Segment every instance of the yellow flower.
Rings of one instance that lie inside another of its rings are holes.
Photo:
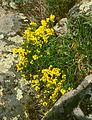
[[[43,102],[43,106],[47,106],[47,102]]]
[[[50,36],[54,34],[54,30],[52,28],[48,28],[46,29],[47,35],[49,35]]]
[[[14,48],[12,50],[13,54],[16,54],[18,49]]]
[[[41,22],[42,26],[46,26],[47,24],[45,20],[41,20]]]
[[[64,79],[66,79],[66,75],[64,73],[62,76],[62,79],[66,80]]]
[[[40,103],[43,103],[43,100],[41,98]]]
[[[47,84],[46,87],[49,88],[50,86],[50,84]]]
[[[33,60],[32,61],[31,59],[30,64],[33,64]]]
[[[17,70],[18,73],[19,71],[22,72],[23,67],[22,67],[18,64],[16,64]]]
[[[44,43],[47,43],[48,41],[49,36],[44,35],[43,37],[42,35],[42,37],[44,41]]]
[[[57,80],[58,79],[53,79],[53,84],[55,84],[56,86]]]
[[[55,17],[56,16],[51,14],[50,17],[50,21],[53,22],[54,22]]]
[[[37,85],[35,88],[35,91],[38,91],[40,89]]]
[[[39,78],[38,77],[38,75],[33,75],[33,79]]]
[[[36,98],[40,98],[40,95],[37,95]]]
[[[50,99],[53,99],[52,95],[51,97],[50,95]]]
[[[63,96],[66,92],[66,90],[65,89],[61,89],[60,91],[62,94]]]
[[[22,76],[25,81],[26,79],[25,74],[21,74],[21,76]]]
[[[32,77],[32,74],[30,74],[30,77]]]
[[[48,113],[48,111],[43,114],[45,115],[49,114]]]
[[[33,66],[31,65],[28,70],[29,61],[31,63],[29,64],[34,64],[35,64],[35,60],[40,59],[44,56],[42,55],[41,55],[44,44],[48,46],[49,38],[56,33],[54,33],[54,30],[50,25],[51,22],[54,22],[55,17],[54,15],[50,15],[50,18],[46,18],[46,20],[42,20],[41,22],[41,26],[37,27],[35,27],[36,25],[36,23],[32,22],[30,23],[31,27],[26,30],[25,31],[24,36],[25,40],[24,42],[19,49],[16,49],[13,51],[19,55],[19,61],[17,65],[17,71],[21,71],[23,74],[21,76],[26,79],[28,79],[27,78],[31,80],[31,87],[34,91],[36,95],[36,98],[38,98],[40,102],[40,104],[44,106],[49,105],[49,103],[55,103],[56,101],[59,97],[59,92],[63,93],[62,94],[62,95],[66,92],[71,89],[70,87],[68,90],[62,89],[64,88],[63,86],[64,84],[62,83],[66,80],[66,76],[62,70],[60,69],[51,65],[47,68],[41,69],[43,68],[37,67],[38,68],[33,71],[33,67],[32,69],[32,72],[30,72],[31,70],[29,69]],[[51,51],[49,47],[47,48],[45,48],[44,52],[49,56],[51,53]],[[34,50],[34,54],[32,54],[33,48]],[[26,74],[26,69],[28,72],[28,74]],[[29,60],[29,56],[30,57],[30,61],[27,60]],[[62,74],[62,78],[61,76]]]
[[[36,26],[38,25],[34,22],[31,22],[30,25],[32,26]]]
[[[35,84],[35,80],[32,80],[32,84]]]
[[[68,88],[69,91],[74,89],[71,87]]]
[[[35,81],[35,84],[39,85],[39,80],[37,78]]]
[[[36,54],[32,56],[33,60],[37,60],[38,58],[38,56]]]
[[[48,23],[50,19],[51,18],[46,18],[46,22]]]

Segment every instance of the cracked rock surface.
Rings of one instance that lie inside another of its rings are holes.
[[[22,21],[27,17],[23,17],[23,15],[22,13],[18,13],[13,11],[6,11],[0,4],[0,120],[23,120],[25,119],[24,116],[22,104],[16,97],[16,86],[18,86],[18,81],[20,78],[19,74],[15,72],[15,62],[18,62],[15,59],[15,57],[12,52],[12,49],[19,46],[20,44],[23,40],[22,37],[17,33],[20,33],[22,28],[21,29],[22,24],[21,19]]]
[[[42,120],[92,120],[92,74],[88,76],[87,76],[81,84],[75,89],[70,91],[61,97],[55,104],[52,108]]]

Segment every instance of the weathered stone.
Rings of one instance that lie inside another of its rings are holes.
[[[89,114],[86,115],[85,114],[83,110],[83,108],[81,108],[81,105],[83,101],[85,106],[85,104],[88,104],[88,102],[90,102],[91,104],[89,108],[91,111],[92,109],[92,103],[92,99],[88,99],[90,100],[86,103],[85,101],[84,103],[84,99],[86,96],[86,100],[87,99],[92,97],[92,75],[88,75],[90,76],[87,76],[81,84],[74,90],[72,90],[67,93],[59,99],[53,107],[48,113],[42,120],[68,120],[66,119],[73,120],[92,120],[89,118]],[[90,114],[92,114],[92,110],[91,113]]]
[[[17,7],[15,3],[16,2],[11,1],[9,4],[11,8],[16,9],[17,9]]]
[[[14,31],[18,32],[16,31],[19,31],[21,22],[20,24],[19,20],[21,18],[19,18],[11,12],[10,11],[7,15],[5,14],[0,17],[0,33],[2,33],[6,34],[12,31],[12,32]]]
[[[21,43],[23,39],[18,35],[15,34],[18,32],[20,32],[22,23],[20,22],[21,18],[17,13],[11,11],[7,11],[0,7],[0,40],[0,73],[0,120],[6,119],[8,120],[17,118],[20,119],[25,119],[23,114],[24,114],[23,109],[22,103],[18,100],[17,100],[16,96],[17,92],[15,90],[17,84],[18,87],[18,80],[20,76],[16,73],[15,68],[15,63],[16,63],[19,61],[15,60],[15,58],[16,55],[13,55],[12,52],[12,48],[18,47],[20,43]],[[4,7],[6,4],[3,6]],[[23,116],[21,116],[22,114]]]
[[[2,0],[2,6],[8,6],[8,2],[4,0]]]
[[[0,81],[1,83],[4,79],[2,78],[4,77],[0,75]]]
[[[22,19],[26,19],[27,18],[23,13],[19,13],[20,18]]]
[[[12,36],[16,35],[16,32],[13,31],[12,33],[12,31],[8,33],[7,36]]]
[[[6,12],[1,6],[0,8],[0,17],[3,17],[6,13]]]
[[[82,1],[77,4],[72,8],[70,9],[68,14],[71,18],[71,16],[76,17],[80,15],[82,13],[88,14],[92,14],[92,0],[84,0]],[[57,23],[54,27],[54,28],[56,35],[61,36],[65,36],[69,31],[67,27],[68,20],[66,19],[68,18],[63,18],[58,22],[60,23]]]
[[[60,23],[57,23],[54,27],[55,33],[59,36],[65,36],[67,33],[67,18],[63,18],[58,22]]]
[[[0,39],[3,39],[4,37],[4,35],[2,34],[0,34]]]
[[[69,14],[67,15],[72,16],[75,17],[80,15],[78,14],[84,13],[88,14],[92,14],[92,0],[84,0],[78,3],[80,4],[76,4],[74,7],[69,10]]]
[[[8,54],[0,60],[0,73],[5,73],[10,69],[13,64],[14,58],[12,55],[13,54]]]
[[[11,41],[17,43],[22,43],[23,42],[23,38],[18,35],[17,35],[13,37],[9,37],[8,40],[9,41]]]

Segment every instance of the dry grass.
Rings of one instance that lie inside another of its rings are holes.
[[[46,18],[47,14],[48,14],[47,10],[46,6],[47,8],[46,4],[46,0],[32,0],[32,1],[25,3],[19,3],[17,4],[19,8],[19,11],[23,12],[31,21],[31,17],[33,21],[38,21],[38,23],[41,19]]]

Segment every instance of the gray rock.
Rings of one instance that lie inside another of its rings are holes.
[[[11,13],[13,12],[9,12],[7,15],[2,13],[4,15],[1,15],[0,20],[0,33],[2,33],[6,34],[12,31],[12,32],[16,31],[16,32],[20,30],[20,27],[21,23],[19,21],[20,18],[17,17],[16,14]]]
[[[82,0],[82,1],[78,3],[80,4],[76,4],[73,8],[70,9],[68,14],[69,16],[73,16],[74,17],[79,16],[79,14],[84,13],[88,14],[92,14],[92,0]]]
[[[0,5],[0,17],[3,17],[6,13],[6,12]]]
[[[10,69],[13,64],[14,58],[12,54],[7,54],[5,55],[7,56],[3,57],[2,58],[0,61],[0,73],[5,73]]]
[[[91,120],[89,116],[88,118],[89,114],[85,114],[85,106],[84,108],[83,104],[85,105],[89,103],[91,103],[90,107],[89,108],[91,112],[91,116],[92,114],[92,100],[89,99],[90,98],[92,97],[92,75],[88,75],[90,76],[87,76],[84,80],[77,88],[78,89],[72,90],[70,91],[60,98],[53,107],[48,113],[42,120],[69,120],[67,119],[72,120]],[[88,100],[87,103],[83,101],[87,100],[88,99]]]
[[[11,1],[9,4],[11,8],[16,9],[17,9],[17,7],[15,3],[16,2]]]
[[[9,41],[11,41],[17,43],[22,43],[23,42],[23,38],[18,35],[17,35],[13,37],[9,37],[8,40]]]
[[[84,0],[82,1],[77,4],[72,8],[70,9],[68,15],[71,17],[75,17],[75,18],[79,16],[80,14],[84,13],[88,15],[88,14],[92,14],[92,0]],[[54,27],[54,28],[56,35],[61,36],[65,36],[69,31],[67,27],[68,20],[66,19],[68,18],[62,18]]]
[[[2,34],[0,34],[0,39],[3,39],[4,37],[4,35]]]
[[[0,75],[0,82],[2,82],[4,80],[2,75]]]
[[[21,27],[22,23],[20,22],[21,18],[17,13],[18,12],[7,11],[0,7],[0,46],[1,44],[0,49],[0,120],[6,119],[7,120],[12,120],[16,118],[16,119],[23,120],[25,116],[23,109],[23,105],[22,105],[21,101],[17,100],[16,95],[17,94],[15,90],[16,86],[18,87],[18,80],[20,76],[15,70],[15,64],[19,61],[15,60],[16,55],[13,55],[12,52],[12,48],[15,48],[19,46],[19,44],[24,40],[18,35],[16,35],[16,33],[21,31]]]
[[[65,36],[67,33],[67,18],[63,18],[58,22],[60,23],[57,23],[54,27],[55,33],[59,36]]]
[[[13,21],[12,20],[13,18],[12,13],[9,13],[9,14],[2,17],[0,17],[0,33],[6,33],[6,34],[11,31],[11,30],[14,25]]]
[[[16,35],[16,32],[12,31],[14,32],[10,31],[12,32],[9,32],[9,34],[6,35],[8,36],[12,36]]]
[[[8,2],[4,0],[2,0],[2,6],[8,6]]]
[[[22,19],[26,19],[27,18],[23,13],[19,13],[20,18]]]

